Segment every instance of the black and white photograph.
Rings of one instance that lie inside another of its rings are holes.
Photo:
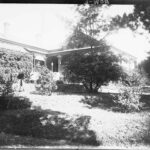
[[[0,3],[0,149],[7,150],[13,148],[20,149],[72,149],[74,150],[85,149],[150,149],[150,4],[146,3],[120,4],[110,4],[109,0],[97,1],[99,0],[92,1],[88,0],[83,4],[74,4],[40,3],[36,4],[30,3]]]

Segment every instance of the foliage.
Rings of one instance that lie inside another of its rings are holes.
[[[4,122],[0,124],[0,132],[18,135],[34,137],[39,138],[49,139],[58,140],[66,140],[72,142],[91,145],[97,145],[99,144],[96,139],[94,132],[88,129],[88,126],[90,118],[86,116],[76,117],[78,118],[72,119],[70,118],[65,115],[57,113],[53,111],[32,110],[31,110],[24,109],[22,110],[15,110],[10,112],[10,111],[3,112],[3,113],[0,118],[0,122]],[[86,121],[88,118],[88,122]]]
[[[138,72],[133,72],[132,74],[128,75],[124,81],[120,82],[120,91],[118,96],[117,94],[117,98],[115,98],[114,102],[120,106],[120,110],[123,112],[130,112],[139,111],[141,108],[143,104],[140,102],[142,91],[142,78]]]
[[[108,32],[110,29],[111,24],[110,23],[105,17],[104,19],[103,10],[107,8],[103,7],[98,7],[94,5],[81,5],[77,7],[76,11],[79,13],[80,19],[76,26],[74,27],[73,32],[69,38],[68,39],[66,43],[66,48],[77,48],[88,47],[88,46],[92,48],[94,46],[98,46],[100,45],[100,41],[99,38],[102,31]]]
[[[83,54],[84,53],[79,53],[75,52],[71,54],[66,57],[67,59],[64,58],[64,70],[65,68],[64,74],[67,79],[72,82],[83,83],[83,85],[89,93],[90,92],[97,92],[100,86],[107,84],[110,81],[117,81],[122,75],[122,69],[119,65],[118,63],[119,59],[112,53],[106,45],[102,44],[100,48],[99,46],[99,52],[97,52],[93,50]]]
[[[0,85],[1,90],[0,91],[2,92],[2,96],[13,95],[14,94],[13,83],[12,81],[8,80],[9,81],[5,81],[5,84],[1,84],[1,87]]]
[[[150,14],[150,6],[145,3],[141,4],[138,4],[134,5],[134,8],[133,13],[128,14],[128,16],[125,12],[123,16],[119,16],[119,15],[112,19],[111,23],[113,27],[114,28],[118,28],[116,27],[121,28],[119,27],[124,28],[128,27],[131,28],[133,30],[135,30],[142,26],[145,29],[149,31],[150,31],[150,18],[149,20]]]
[[[53,78],[53,72],[48,69],[49,68],[43,67],[37,67],[36,70],[37,71],[40,73],[40,77],[37,81],[37,86],[36,84],[37,90],[38,90],[44,94],[46,94],[51,95],[52,91],[54,91],[56,88],[56,83]]]
[[[9,110],[23,109],[30,108],[31,106],[31,102],[28,102],[30,101],[26,98],[22,97],[8,96],[1,96],[0,99],[0,111]]]
[[[20,70],[24,72],[25,74],[25,78],[29,77],[32,67],[32,56],[26,53],[19,52],[14,50],[10,50],[2,48],[0,50],[0,59],[1,57],[0,62],[1,72],[0,74],[2,75],[3,74],[7,76],[10,76],[8,77],[13,79],[11,80],[15,80],[17,76],[20,71]],[[3,78],[1,77],[3,80],[4,76]]]
[[[137,29],[140,24],[139,20],[138,22],[136,15],[135,17],[134,14],[128,14],[128,16],[125,12],[123,15],[123,16],[118,15],[111,20],[112,28],[112,29],[127,28],[129,27],[130,29],[135,30]]]
[[[25,75],[26,78],[28,78],[32,68],[32,59],[30,55],[25,53],[17,52],[13,50],[9,50],[4,48],[0,48],[0,85],[0,89],[3,94],[4,95],[8,95],[8,94],[13,92],[12,87],[12,85],[15,81],[16,83],[18,73],[21,71],[23,71]]]
[[[139,19],[143,24],[145,29],[149,31],[150,31],[150,17],[149,19],[150,15],[150,6],[145,3],[146,4],[142,3],[144,4],[136,5],[135,6],[135,7],[134,11],[133,16],[135,16],[136,20],[137,23],[138,21]]]
[[[69,38],[66,44],[66,48],[77,48],[90,47],[89,51],[87,51],[86,55],[84,51],[80,51],[80,53],[75,52],[72,54],[66,56],[66,58],[63,58],[62,62],[64,62],[65,66],[65,71],[64,71],[66,78],[67,78],[72,82],[79,82],[83,83],[84,87],[90,92],[96,92],[100,86],[109,82],[110,80],[115,81],[119,78],[121,73],[121,69],[117,63],[119,61],[114,54],[109,51],[109,48],[103,40],[99,40],[100,35],[101,31],[107,31],[111,30],[111,25],[109,21],[103,16],[103,12],[102,11],[106,8],[104,7],[98,7],[94,5],[85,5],[83,6],[79,6],[77,7],[77,11],[80,15],[80,19],[78,23],[75,27],[73,33]],[[94,51],[100,51],[99,54]]]
[[[69,130],[71,137],[70,136],[71,140],[71,141],[84,144],[89,145],[93,145],[97,146],[101,143],[100,142],[96,140],[96,136],[94,132],[91,130],[89,130],[89,125],[91,117],[89,116],[79,116],[78,118],[72,119],[74,120],[70,122],[69,125]]]
[[[40,136],[41,132],[39,125],[41,125],[40,123],[40,119],[41,115],[40,113],[34,110],[30,110],[24,109],[26,110],[22,109],[24,110],[16,110],[9,112],[11,111],[4,112],[1,118],[0,119],[1,123],[2,122],[4,123],[0,125],[0,128],[2,132],[14,134],[18,135],[31,136],[35,137],[36,136]]]

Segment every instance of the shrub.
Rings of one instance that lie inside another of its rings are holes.
[[[0,118],[0,122],[4,122],[0,124],[0,128],[2,132],[9,133],[17,135],[30,136],[37,137],[41,137],[43,135],[42,132],[42,125],[40,121],[40,117],[44,115],[39,110],[39,112],[35,110],[30,110],[24,109],[26,110],[20,110],[8,111],[4,112]]]
[[[71,137],[70,136],[71,140],[72,141],[78,143],[80,143],[88,145],[98,145],[100,144],[99,141],[97,141],[95,133],[91,130],[89,130],[89,126],[90,120],[91,119],[90,116],[81,116],[77,118],[76,118],[72,121],[70,122],[69,126],[69,130]]]
[[[25,110],[16,110],[6,111],[1,114],[0,119],[1,124],[0,125],[0,133],[6,133],[25,136],[29,136],[39,138],[51,139],[60,140],[60,139],[67,140],[71,142],[72,142],[91,145],[98,145],[95,134],[93,131],[88,129],[88,126],[90,119],[88,116],[83,116],[75,118],[67,118],[67,116],[63,114],[58,114],[54,112],[47,111],[31,110],[23,109]],[[3,134],[2,137],[3,139]]]
[[[31,106],[31,102],[29,102],[29,100],[27,98],[21,97],[5,96],[1,96],[0,99],[0,111],[6,110],[10,110],[23,109],[30,108]]]
[[[142,105],[140,102],[141,95],[138,93],[139,89],[138,87],[128,87],[124,86],[120,91],[120,92],[117,97],[117,101],[116,103],[120,106],[120,110],[123,112],[130,112],[139,111],[141,109]]]
[[[31,55],[13,50],[6,49],[4,48],[0,48],[0,86],[1,84],[0,89],[3,95],[8,95],[12,93],[12,84],[17,81],[17,76],[21,69],[24,72],[25,76],[25,78],[29,78],[29,75],[31,71],[32,67],[32,59]]]
[[[139,72],[133,72],[132,74],[128,75],[124,81],[120,82],[120,91],[119,93],[115,98],[114,102],[118,105],[119,105],[121,111],[124,112],[130,112],[139,111],[143,105],[140,101],[142,92],[142,82],[141,84],[142,80],[140,74],[137,73]]]
[[[1,88],[2,96],[4,96],[13,95],[14,93],[13,87],[11,86],[13,86],[13,82],[11,81],[5,81],[5,84],[2,84],[0,88]]]
[[[0,67],[4,68],[3,69],[3,73],[5,70],[5,74],[2,75],[8,74],[9,75],[11,74],[12,75],[12,79],[15,80],[16,77],[20,70],[22,70],[25,74],[25,78],[29,77],[30,75],[30,73],[32,69],[32,56],[30,54],[17,51],[13,50],[6,49],[4,48],[0,48]]]
[[[53,72],[48,69],[49,68],[43,67],[37,67],[36,70],[40,72],[40,77],[37,81],[37,85],[36,86],[37,90],[43,94],[51,95],[52,91],[54,91],[56,88],[56,83],[53,78]]]

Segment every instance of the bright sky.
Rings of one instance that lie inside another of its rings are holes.
[[[66,20],[68,20],[72,23],[75,24],[78,18],[74,10],[74,5],[62,5],[54,4],[56,5],[48,4],[0,4],[0,34],[4,33],[4,25],[3,27],[4,22],[8,22],[10,24],[9,29],[9,38],[15,41],[26,43],[41,47],[48,49],[55,49],[60,48],[68,36],[71,31],[71,25],[66,24]],[[130,29],[121,29],[121,30],[107,37],[108,41],[113,45],[118,48],[130,53],[137,57],[140,62],[145,56],[145,51],[150,50],[150,45],[147,41],[145,37],[142,35],[137,34],[133,34]],[[104,13],[107,16],[114,16],[118,14],[122,15],[124,12],[129,13],[133,11],[133,6],[123,5],[114,5]]]
[[[35,5],[31,4],[26,4],[20,5],[22,4],[17,5],[13,4],[0,4],[0,33],[3,33],[4,28],[3,26],[4,22],[8,22],[10,24],[9,31],[9,38],[15,40],[26,43],[39,46],[48,49],[59,48],[62,44],[70,31],[68,26],[66,24],[65,20],[70,20],[74,22],[75,18],[75,14],[71,5],[61,5],[43,4],[39,4]]]

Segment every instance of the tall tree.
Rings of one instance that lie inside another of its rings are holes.
[[[128,15],[124,14],[123,17],[118,16],[112,20],[112,25],[113,23],[115,27],[129,27],[133,30],[139,29],[137,28],[142,25],[143,28],[149,32],[150,32],[150,5],[146,4],[142,3],[144,4],[140,4],[134,5],[134,9],[133,13],[132,13]],[[150,77],[150,69],[149,71],[150,63],[150,56],[147,58],[147,59],[140,63],[142,64],[139,65],[140,69],[142,69],[146,74],[149,79]],[[150,52],[148,54],[150,55]]]
[[[143,24],[145,29],[149,31],[150,33],[150,5],[144,4],[144,3],[140,5],[135,5],[134,10],[133,16],[134,16],[136,22],[137,22],[141,21]]]
[[[128,27],[132,29],[132,30],[136,30],[139,26],[143,25],[143,28],[149,31],[150,33],[150,5],[149,5],[145,3],[141,4],[138,4],[134,5],[134,8],[133,13],[128,14],[128,16],[125,12],[123,16],[119,16],[119,15],[112,19],[112,23],[115,28],[117,27],[122,28]]]
[[[73,33],[68,39],[66,46],[66,48],[76,48],[87,47],[91,47],[91,50],[93,46],[99,46],[100,44],[99,38],[102,31],[109,31],[110,25],[110,24],[103,16],[102,10],[106,8],[100,7],[98,7],[94,5],[81,5],[83,6],[78,6],[77,9],[76,9],[80,16],[80,19],[76,26],[74,28]]]
[[[64,63],[64,69],[65,69],[64,73],[68,80],[72,82],[78,82],[83,83],[84,87],[90,92],[97,92],[100,86],[106,84],[110,81],[114,81],[118,80],[121,76],[122,74],[122,70],[120,66],[118,64],[119,59],[109,50],[109,47],[103,39],[99,39],[101,38],[101,33],[102,33],[106,32],[104,37],[112,30],[111,24],[103,15],[103,10],[106,8],[102,7],[98,7],[94,5],[86,5],[84,6],[79,6],[78,5],[77,10],[80,15],[80,19],[78,23],[75,27],[72,35],[68,39],[66,47],[69,48],[75,48],[90,47],[90,50],[85,52],[78,52],[68,55],[66,59],[65,58],[63,59]]]

